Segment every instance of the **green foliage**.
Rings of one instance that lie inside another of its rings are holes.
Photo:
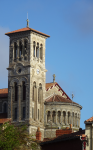
[[[20,126],[15,126],[9,122],[5,123],[4,125],[0,126],[0,150],[22,150],[20,149],[24,150],[23,149],[25,150],[29,148],[33,150],[37,149],[38,150],[37,146],[38,148],[38,146],[37,142],[32,139],[33,135],[31,136],[30,134],[30,137],[27,131],[27,125],[24,125],[20,124]]]

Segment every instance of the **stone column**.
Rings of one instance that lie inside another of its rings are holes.
[[[38,120],[38,85],[37,87],[37,93],[36,106],[36,120]]]
[[[11,99],[11,101],[8,107],[10,108],[8,109],[12,109],[10,110],[9,111],[10,115],[8,116],[11,116],[11,121],[13,121],[13,106],[12,101],[13,103],[12,98],[12,92],[13,86],[10,86],[10,90],[11,94],[9,98]],[[10,106],[10,105],[11,105],[12,106]]]
[[[24,84],[26,85],[26,110],[25,114],[26,112],[26,117],[24,118],[28,119],[29,107],[29,103],[27,97],[28,99],[27,95],[28,91],[28,83]]]
[[[73,126],[75,126],[75,115],[74,113],[73,120]]]
[[[14,62],[14,42],[12,47],[13,49],[13,55],[12,62]]]
[[[50,115],[50,120],[52,121],[53,120],[52,115],[53,112],[51,110]]]
[[[40,47],[38,48],[39,52],[39,60],[40,58]]]
[[[68,112],[66,110],[66,125],[68,125]]]
[[[71,113],[69,113],[69,124],[71,124]]]
[[[78,127],[80,127],[80,115],[79,113],[78,122]]]
[[[35,59],[36,57],[36,43],[35,45]]]
[[[20,89],[21,85],[18,85],[18,114],[17,121],[21,121],[21,98],[20,100],[21,94],[21,90]]]
[[[73,128],[73,113],[71,111],[71,122]]]
[[[63,120],[62,122],[63,116],[63,112],[61,112],[61,123],[63,126]]]

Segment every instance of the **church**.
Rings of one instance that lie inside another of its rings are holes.
[[[3,118],[10,118],[12,123],[17,124],[17,125],[21,123],[23,124],[27,123],[29,127],[28,126],[28,130],[29,134],[35,134],[39,126],[42,133],[42,141],[43,139],[44,138],[55,137],[56,129],[60,128],[64,129],[72,124],[72,127],[74,131],[78,131],[80,127],[80,111],[82,108],[82,106],[72,101],[69,97],[55,80],[55,75],[53,75],[53,81],[50,83],[46,83],[46,73],[47,71],[45,67],[45,57],[46,43],[46,39],[50,37],[49,35],[43,33],[33,29],[29,27],[28,20],[27,18],[27,27],[16,30],[11,32],[5,33],[5,35],[9,36],[10,43],[9,44],[9,65],[7,69],[8,71],[8,88],[4,89],[0,89],[0,117]]]

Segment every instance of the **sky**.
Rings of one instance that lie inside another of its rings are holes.
[[[53,74],[57,75],[56,76],[56,81],[62,88],[67,94],[71,98],[72,91],[74,95],[73,100],[82,106],[81,115],[81,119],[80,124],[81,128],[85,129],[84,121],[89,118],[93,116],[93,58],[93,1],[91,0],[50,0],[15,0],[17,1],[9,0],[0,0],[0,88],[8,88],[8,73],[7,69],[9,64],[9,38],[4,33],[26,27],[27,11],[28,13],[29,23],[29,27],[33,28],[51,36],[46,41],[46,69],[48,70],[46,74],[46,82],[53,82]]]

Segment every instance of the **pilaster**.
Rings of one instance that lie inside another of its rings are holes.
[[[21,91],[20,88],[21,90],[21,85],[19,83],[18,88],[18,115],[17,120],[20,121],[21,121],[21,97],[20,99],[21,95]]]

